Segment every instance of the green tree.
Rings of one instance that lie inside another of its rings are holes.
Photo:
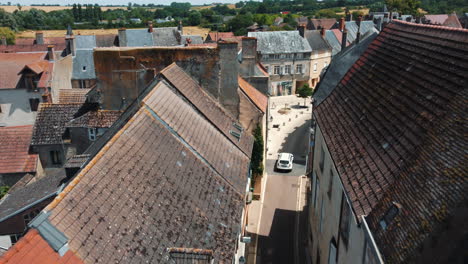
[[[6,37],[7,43],[7,44],[11,45],[15,44],[15,39],[16,35],[15,34],[10,28],[6,27],[0,27],[0,38],[5,37]]]
[[[0,199],[5,195],[6,195],[8,191],[10,188],[9,186],[0,186]]]
[[[307,84],[304,84],[304,85],[297,89],[296,92],[300,98],[304,98],[304,106],[306,106],[306,99],[310,96],[312,96],[313,92],[312,88]]]
[[[263,174],[263,166],[264,142],[262,132],[262,128],[258,125],[253,132],[254,137],[254,141],[251,160],[251,166],[254,179],[258,176]]]
[[[202,16],[201,16],[200,12],[199,12],[195,10],[191,10],[188,16],[188,21],[189,25],[194,26],[200,25]]]
[[[418,8],[419,8],[421,4],[419,0],[385,0],[385,4],[386,3],[389,10],[393,11],[397,11],[401,13],[402,14],[410,14],[414,15],[418,14]]]

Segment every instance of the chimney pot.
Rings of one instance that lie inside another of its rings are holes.
[[[320,32],[322,37],[325,37],[325,32],[326,34],[325,28],[322,27]]]
[[[341,51],[342,51],[346,48],[347,38],[347,31],[345,28],[342,34],[342,40]]]
[[[152,21],[148,21],[148,32],[152,33],[153,31],[153,22]]]
[[[305,26],[303,25],[298,25],[297,29],[298,29],[300,36],[304,38],[305,32]]]
[[[49,61],[53,61],[55,60],[54,47],[53,45],[48,45],[47,47],[48,57]]]
[[[345,19],[342,17],[340,20],[339,24],[339,28],[341,32],[343,32],[345,27]]]

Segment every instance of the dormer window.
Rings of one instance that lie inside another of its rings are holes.
[[[383,230],[387,230],[386,229],[391,223],[394,219],[400,212],[402,207],[401,205],[395,202],[393,202],[392,206],[388,209],[386,213],[382,218],[379,223]]]
[[[86,72],[87,68],[86,70],[86,66],[83,66],[82,69],[83,72]]]

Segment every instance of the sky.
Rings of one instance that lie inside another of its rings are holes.
[[[14,6],[18,3],[22,5],[40,4],[44,3],[45,4],[57,4],[64,5],[76,3],[84,4],[97,3],[100,5],[127,5],[129,2],[141,4],[147,4],[151,3],[156,4],[169,4],[172,2],[189,2],[193,5],[209,4],[214,2],[219,3],[235,3],[239,1],[233,0],[160,0],[156,1],[152,0],[35,0],[37,1],[31,0],[0,0],[0,4],[5,4],[10,1]]]

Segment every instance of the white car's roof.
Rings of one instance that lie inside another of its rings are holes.
[[[289,160],[292,154],[288,153],[279,153],[278,158],[280,160]]]

